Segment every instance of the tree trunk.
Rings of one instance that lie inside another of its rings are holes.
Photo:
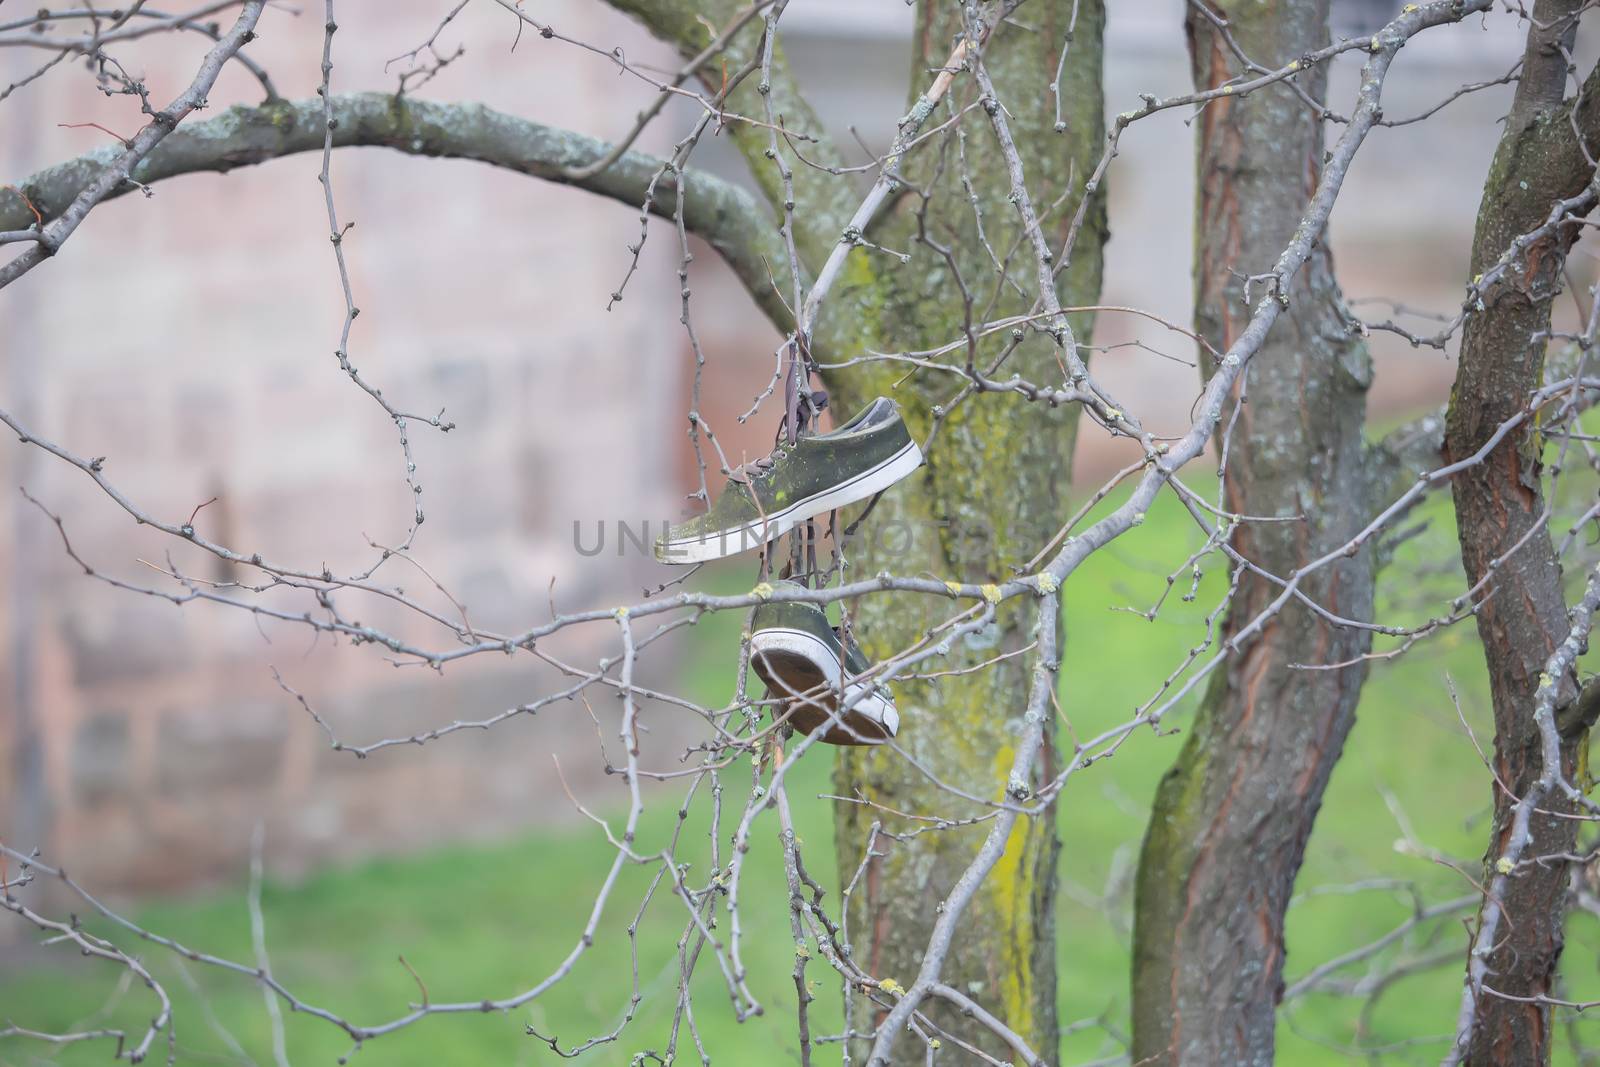
[[[1054,408],[1008,393],[971,397],[945,420],[924,469],[877,504],[866,536],[851,551],[856,577],[884,569],[986,583],[1010,577],[1005,564],[1023,564],[1063,523],[1078,407]],[[1030,312],[1035,295],[1024,250],[1010,267],[1028,295],[1003,286],[980,237],[956,147],[928,144],[907,162],[910,190],[871,235],[872,242],[912,254],[909,265],[869,249],[857,249],[822,313],[822,329],[840,354],[927,347],[962,337],[963,295],[947,262],[917,238],[920,211],[928,238],[949,248],[983,318]],[[1031,194],[1041,209],[1067,196],[1043,222],[1053,245],[1060,246],[1104,143],[1101,47],[1104,11],[1096,0],[1047,0],[1026,7],[1027,29],[1002,25],[985,48],[984,62],[1006,107]],[[1057,839],[1052,814],[1019,821],[1006,853],[970,907],[944,979],[1001,1017],[1052,1064],[1057,1054],[1054,906]],[[937,778],[998,799],[1002,796],[1028,689],[1029,664],[1019,656],[979,673],[900,685],[901,746]],[[848,910],[853,957],[870,972],[910,984],[937,916],[931,904],[947,894],[982,840],[983,826],[880,840]],[[945,791],[891,750],[842,750],[835,774],[837,790],[907,813],[960,818],[980,810]],[[879,363],[850,368],[828,379],[841,416],[879,394],[896,397],[919,441],[929,433],[934,405],[948,405],[962,381],[944,373],[907,376],[905,365]],[[983,232],[1002,258],[1022,235],[997,141],[985,124],[966,124],[965,168],[983,208]],[[890,595],[861,601],[855,632],[875,659],[904,648],[940,616],[920,598]],[[956,5],[926,2],[919,7],[912,71],[914,97],[948,56],[958,27]],[[1097,198],[1062,277],[1063,304],[1091,304],[1099,293],[1105,224]],[[992,633],[958,645],[934,670],[961,667],[1028,643],[1033,606],[1006,605]],[[835,813],[841,881],[859,869],[873,821],[897,831],[914,826],[877,808],[842,802]],[[1003,367],[1035,382],[1060,381],[1058,358],[1047,335],[1029,333]],[[1006,1061],[1015,1054],[939,1002],[924,1005],[941,1027]],[[1058,131],[1049,85],[1075,7],[1078,20],[1060,93],[1065,130]],[[953,90],[958,108],[976,97],[973,80],[963,77]],[[874,1022],[865,1000],[853,1004],[858,1031]],[[1087,318],[1073,322],[1080,341],[1088,338]]]
[[[1543,441],[1536,429],[1513,431],[1482,463],[1464,470],[1452,481],[1462,554],[1469,583],[1475,585],[1493,570],[1490,594],[1475,616],[1488,670],[1495,728],[1495,808],[1486,864],[1502,854],[1513,808],[1541,772],[1539,734],[1531,712],[1544,663],[1568,631],[1561,568],[1547,527],[1539,456]],[[1582,156],[1563,97],[1568,65],[1556,45],[1572,46],[1579,1],[1544,0],[1535,5],[1521,80],[1485,185],[1472,251],[1472,275],[1481,276],[1519,236],[1542,226],[1556,201],[1580,193],[1595,172]],[[1568,226],[1532,245],[1483,296],[1484,310],[1467,319],[1447,423],[1447,450],[1452,461],[1471,455],[1509,418],[1522,409],[1530,392],[1542,384],[1551,303],[1559,292],[1565,258],[1578,227]],[[1509,880],[1503,903],[1507,921],[1488,961],[1489,988],[1521,999],[1550,994],[1563,942],[1566,864],[1528,863]],[[1552,1035],[1549,1007],[1485,994],[1479,1001],[1466,1061],[1475,1064],[1549,1063]],[[1565,817],[1572,805],[1558,793],[1550,795],[1533,818],[1527,856],[1571,851],[1580,823]],[[1600,127],[1592,101],[1600,73],[1590,74],[1577,118],[1591,145]],[[1562,744],[1563,773],[1571,777],[1579,738],[1569,737]]]
[[[1159,785],[1137,877],[1132,987],[1133,1061],[1150,1065],[1266,1065],[1273,1061],[1275,1010],[1283,988],[1285,910],[1323,792],[1354,719],[1371,633],[1335,625],[1293,601],[1255,636],[1237,645],[1235,636],[1282,591],[1279,584],[1249,573],[1242,580],[1221,632],[1230,657],[1208,688],[1178,759]],[[1227,457],[1225,508],[1239,515],[1296,518],[1293,522],[1242,523],[1230,538],[1235,551],[1280,577],[1348,540],[1364,525],[1373,488],[1362,434],[1370,367],[1364,345],[1351,337],[1325,243],[1293,281],[1284,313],[1250,366]],[[1232,343],[1249,317],[1242,278],[1266,270],[1293,235],[1321,172],[1324,141],[1320,116],[1286,86],[1210,104],[1199,116],[1196,248],[1196,329],[1220,351]],[[1279,0],[1273,3],[1211,3],[1246,55],[1273,67],[1327,44],[1327,0]],[[1368,548],[1304,579],[1300,588],[1312,600],[1342,617],[1371,621],[1375,562]],[[1195,87],[1213,89],[1238,72],[1235,57],[1205,11],[1190,9],[1188,28]],[[1300,88],[1319,101],[1326,91],[1324,65],[1300,75]],[[1300,669],[1296,664],[1343,665],[1323,670]]]
[[[813,347],[824,360],[931,347],[962,337],[967,294],[980,321],[1033,311],[1036,294],[1003,154],[985,123],[966,122],[960,141],[938,134],[920,144],[903,165],[906,187],[867,236],[875,247],[856,247],[821,310]],[[1030,557],[1062,525],[1078,406],[1055,408],[1003,393],[972,398],[948,410],[925,468],[882,499],[850,553],[852,577],[885,569],[979,582],[997,582]],[[1032,0],[1023,25],[1002,25],[983,47],[984,63],[1004,103],[1028,184],[1053,245],[1063,241],[1103,148],[1102,0]],[[1052,1064],[1057,1054],[1054,906],[1057,842],[1052,811],[1045,819],[1020,819],[1008,850],[966,913],[963,935],[944,970],[944,980],[1001,1018]],[[984,671],[900,685],[901,746],[937,779],[1000,798],[1006,792],[1017,727],[1025,710],[1031,664],[1017,656]],[[982,826],[918,834],[899,841],[881,837],[850,902],[847,918],[853,956],[870,974],[908,982],[917,974],[936,916],[932,904],[948,893],[982,841]],[[892,750],[841,750],[834,777],[838,792],[903,812],[958,820],[984,810],[942,788]],[[866,363],[827,374],[834,410],[846,417],[878,394],[896,398],[914,435],[924,443],[963,381],[895,363]],[[827,141],[805,146],[808,163],[779,145],[794,178],[794,236],[801,259],[815,272],[838,241],[849,212],[837,181],[813,167],[844,162]],[[856,637],[875,660],[904,649],[938,618],[922,598],[888,595],[861,600],[852,619]],[[946,63],[961,27],[962,7],[923,0],[918,9],[907,99],[915,101]],[[695,11],[723,26],[736,12],[734,0],[688,5],[608,0],[690,55],[703,46],[706,32]],[[1099,296],[1105,226],[1102,194],[1094,194],[1069,263],[1058,273],[1063,304],[1090,304]],[[861,803],[839,803],[835,823],[841,885],[861,868],[873,821],[892,832],[928,826]],[[934,669],[960,668],[1028,643],[1031,606],[1006,604],[992,632],[959,644]],[[782,213],[786,196],[763,129],[734,124],[732,134],[772,206]],[[1004,371],[1038,382],[1060,380],[1058,357],[1048,335],[1028,330],[1005,361]],[[975,1044],[1005,1062],[1015,1055],[989,1032],[934,1000],[921,1009],[955,1040]],[[817,128],[779,48],[772,67],[771,98],[788,124]],[[938,114],[929,118],[923,132],[979,95],[972,78],[960,75]],[[1073,39],[1059,90],[1061,126],[1049,91],[1070,26]],[[736,110],[762,114],[753,78],[731,98]],[[850,1004],[858,1034],[877,1022],[866,999]],[[1023,246],[1003,282],[990,256]],[[748,41],[730,50],[731,67],[755,52]],[[1073,328],[1086,339],[1091,320],[1080,315]],[[866,1046],[855,1042],[846,1052],[858,1061]]]

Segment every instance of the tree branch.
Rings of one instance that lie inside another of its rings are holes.
[[[1445,462],[1445,411],[1435,410],[1402,424],[1371,445],[1367,452],[1370,472],[1370,503],[1380,507],[1401,495],[1414,484],[1421,473],[1435,469]]]
[[[105,164],[75,190],[71,203],[64,205],[52,224],[41,226],[32,246],[0,266],[0,289],[7,285],[55,254],[98,203],[112,195],[125,184],[128,177],[177,127],[193,110],[202,107],[223,66],[254,36],[254,28],[264,8],[264,0],[248,0],[231,29],[207,55],[188,88],[161,111],[153,111],[146,99],[143,109],[151,121],[105,160]],[[26,228],[25,223],[0,228],[18,230]]]
[[[781,47],[774,48],[766,92],[757,81],[748,83],[730,95],[728,107],[751,114],[762,114],[761,96],[768,95],[774,113],[788,129],[801,131],[818,139],[806,151],[809,164],[788,147],[782,149],[793,172],[796,237],[805,258],[818,263],[835,242],[849,215],[845,199],[840,198],[838,182],[822,168],[843,166],[845,160],[831,140],[824,136],[820,123],[788,67]],[[639,21],[657,38],[676,47],[686,60],[695,57],[713,35],[702,18],[724,26],[737,15],[737,0],[702,0],[693,4],[656,0],[606,0],[607,5]],[[766,155],[770,145],[765,131],[736,123],[727,130],[773,209],[782,210],[786,196],[778,169]],[[758,55],[764,36],[754,32],[731,36],[723,53],[727,70],[735,70]],[[717,91],[723,76],[723,66],[708,63],[698,68],[698,77],[710,90]]]
[[[637,207],[644,203],[646,187],[665,163],[653,157],[629,150],[602,172],[574,180],[568,172],[609,154],[606,142],[495,111],[479,104],[424,101],[378,93],[336,95],[332,101],[334,147],[383,146],[412,155],[469,159],[575,187]],[[322,100],[312,99],[230,109],[214,118],[174,131],[131,172],[132,180],[145,185],[192,172],[224,172],[296,153],[322,151],[325,131]],[[772,218],[748,192],[701,171],[687,173],[685,227],[711,244],[737,274],[759,306],[781,331],[792,328],[792,317],[778,294],[790,285],[786,255]],[[0,188],[0,230],[21,230],[35,224],[35,208],[47,224],[64,213],[83,190],[100,181],[121,154],[121,146],[99,149],[43,170],[12,187]],[[659,181],[649,209],[655,216],[672,219],[678,207],[675,181]],[[105,195],[110,199],[138,186],[120,181]]]

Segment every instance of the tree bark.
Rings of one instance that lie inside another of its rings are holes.
[[[813,347],[826,358],[929,347],[963,335],[963,279],[984,318],[1031,312],[1033,299],[1001,283],[984,243],[971,199],[977,195],[989,244],[1002,252],[1023,243],[1002,152],[981,123],[968,123],[962,151],[936,140],[920,146],[903,165],[908,188],[869,234],[873,243],[912,256],[907,264],[880,250],[857,247],[821,312]],[[989,583],[1008,576],[1004,563],[1022,564],[1062,523],[1078,412],[1003,395],[983,396],[953,409],[927,466],[875,506],[871,532],[851,547],[852,575],[887,569]],[[1035,0],[1026,6],[1027,27],[1000,26],[984,48],[984,62],[1005,104],[1032,196],[1042,206],[1063,198],[1044,222],[1053,245],[1062,242],[1104,144],[1101,0]],[[973,903],[943,980],[1007,1023],[1051,1064],[1057,1056],[1054,902],[1057,843],[1053,814],[1018,821],[1010,846]],[[977,674],[900,685],[901,745],[933,776],[1003,796],[1031,668],[1020,656]],[[879,842],[847,910],[853,957],[871,974],[906,982],[918,972],[936,917],[930,904],[948,893],[984,838],[982,827]],[[837,791],[905,812],[959,818],[982,810],[948,793],[892,750],[841,750],[834,775]],[[834,371],[826,377],[836,411],[846,417],[878,394],[895,397],[918,441],[928,438],[937,405],[948,405],[960,384],[949,377],[879,363]],[[839,185],[780,145],[795,178],[795,238],[802,260],[816,270],[840,238],[851,204],[840,210]],[[854,615],[855,635],[873,659],[904,649],[936,618],[915,598],[886,596],[862,600]],[[914,101],[947,61],[960,28],[960,6],[925,1],[918,8],[908,99]],[[1105,227],[1102,194],[1096,193],[1070,263],[1057,275],[1065,304],[1090,304],[1099,295]],[[893,832],[926,826],[857,803],[839,803],[835,821],[841,885],[860,869],[873,821]],[[706,31],[683,7],[628,0],[608,0],[691,56]],[[943,667],[958,668],[1027,643],[1032,611],[1021,604],[1004,607],[992,634],[953,650]],[[774,210],[782,211],[784,194],[763,131],[735,129],[735,138]],[[923,1008],[945,1031],[1006,1061],[1015,1055],[993,1034],[939,1000]],[[1057,356],[1047,336],[1028,334],[1004,365],[1034,382],[1059,377]],[[774,60],[770,93],[787,126],[818,130],[779,51]],[[1062,130],[1048,91],[1075,11],[1074,39],[1060,88]],[[735,110],[759,116],[754,87],[749,81],[730,98]],[[963,106],[978,96],[971,77],[961,76],[946,107]],[[804,147],[812,163],[834,164],[838,152],[826,142]],[[851,1004],[858,1032],[876,1021],[866,1000]],[[735,14],[733,0],[720,0],[706,15],[719,24]],[[1013,279],[1031,278],[1022,257],[1009,265]],[[754,45],[742,42],[729,54],[732,68]],[[950,249],[955,268],[918,234]],[[1087,338],[1090,318],[1073,319],[1079,338]],[[1040,776],[1052,773],[1049,749]]]
[[[664,161],[637,151],[624,152],[608,169],[576,181],[568,173],[607,154],[607,142],[500,112],[480,104],[439,102],[371,92],[333,96],[334,148],[377,146],[419,156],[470,159],[545,180],[574,186],[638,209]],[[227,171],[294,154],[322,151],[325,131],[322,100],[309,99],[232,107],[213,119],[187,123],[167,136],[133,171],[133,178],[147,186],[183,174]],[[768,209],[746,191],[699,170],[687,172],[685,228],[706,240],[728,263],[769,318],[783,328],[789,313],[780,294],[789,287],[788,260]],[[36,223],[35,210],[46,223],[59,216],[119,153],[110,145],[44,169],[13,186],[0,186],[0,230],[21,230]],[[657,182],[650,213],[667,220],[676,217],[676,183],[670,176]],[[127,194],[136,186],[115,188],[106,199]]]
[[[1023,564],[1063,523],[1078,408],[1055,409],[1007,394],[977,396],[952,411],[923,470],[876,505],[870,535],[852,548],[853,574],[930,572],[956,580],[990,582],[1009,577],[1005,563]],[[871,249],[856,249],[822,315],[820,334],[841,354],[922,348],[961,337],[963,298],[955,275],[945,260],[917,238],[920,211],[930,239],[948,247],[982,314],[990,318],[1033,310],[1026,246],[1010,267],[1029,295],[1003,287],[993,309],[983,310],[999,279],[981,240],[955,148],[928,145],[908,162],[907,179],[930,198],[909,192],[872,235],[873,242],[912,254],[907,266]],[[1043,223],[1051,243],[1059,248],[1104,143],[1100,2],[1053,0],[1027,5],[1028,30],[1002,25],[984,50],[984,63],[1005,105],[1032,198],[1040,205],[1067,198]],[[971,905],[943,979],[1005,1021],[1051,1064],[1057,1057],[1055,902],[1057,838],[1053,811],[1038,819],[1019,819],[1005,853]],[[1028,690],[1029,662],[1017,656],[982,672],[901,685],[901,746],[933,776],[1001,798]],[[855,959],[870,972],[903,981],[915,976],[936,917],[930,904],[945,897],[984,837],[982,826],[879,842],[847,913]],[[836,765],[835,789],[903,812],[957,817],[978,814],[979,808],[946,792],[892,750],[843,750]],[[960,382],[947,375],[917,374],[904,383],[904,366],[873,363],[834,374],[828,381],[842,416],[879,394],[896,397],[919,441],[927,437],[936,405],[948,405]],[[1022,237],[997,140],[982,124],[970,124],[963,151],[988,240],[1002,254]],[[874,659],[904,648],[938,617],[915,598],[888,596],[861,602],[855,630]],[[1060,280],[1063,304],[1092,304],[1099,293],[1105,224],[1098,198]],[[912,57],[913,98],[950,53],[960,9],[954,4],[922,3]],[[872,822],[903,832],[915,825],[871,807],[844,802],[835,809],[840,878],[847,881],[861,865]],[[958,668],[1028,643],[1033,606],[1005,606],[992,633],[954,649],[940,669]],[[1060,378],[1057,356],[1047,336],[1029,334],[1003,368],[1036,382]],[[924,1005],[940,1027],[1006,1061],[1015,1053],[941,1002]],[[1075,5],[1078,17],[1061,94],[1065,130],[1057,132],[1049,84]],[[977,86],[964,77],[953,91],[957,108],[976,98]],[[864,1000],[854,1004],[857,1029],[874,1020]],[[1087,340],[1091,322],[1085,316],[1073,322],[1079,340]],[[1048,745],[1037,776],[1053,773]]]
[[[1539,736],[1532,714],[1542,667],[1568,629],[1560,563],[1550,536],[1541,483],[1541,434],[1531,425],[1509,434],[1484,462],[1458,473],[1452,485],[1464,567],[1471,585],[1488,578],[1492,590],[1475,616],[1487,666],[1495,726],[1494,822],[1485,863],[1492,863],[1504,847],[1512,809],[1542,771]],[[1519,87],[1485,185],[1472,250],[1473,277],[1487,273],[1519,236],[1539,229],[1557,201],[1581,193],[1594,175],[1573,133],[1571,107],[1591,146],[1600,130],[1593,98],[1600,72],[1591,73],[1577,104],[1563,104],[1568,66],[1559,46],[1571,47],[1581,3],[1576,0],[1543,0],[1535,5]],[[1534,241],[1482,295],[1483,309],[1467,319],[1447,423],[1446,446],[1451,460],[1463,459],[1481,448],[1500,424],[1523,408],[1528,394],[1542,383],[1551,304],[1560,291],[1563,264],[1578,227],[1567,225]],[[1508,919],[1488,961],[1489,988],[1521,999],[1550,994],[1562,950],[1567,870],[1562,861],[1525,864],[1509,881],[1502,905]],[[1540,1064],[1550,1062],[1552,1035],[1549,1007],[1486,994],[1480,998],[1465,1060],[1473,1064]],[[1528,856],[1571,851],[1579,826],[1565,797],[1554,793],[1533,817]],[[1562,773],[1571,776],[1581,734],[1562,740]]]
[[[1283,989],[1285,911],[1323,793],[1354,719],[1371,633],[1333,624],[1294,601],[1253,637],[1238,644],[1236,636],[1282,589],[1258,574],[1244,575],[1220,635],[1231,656],[1208,688],[1178,759],[1159,785],[1137,876],[1132,987],[1133,1061],[1150,1065],[1265,1065],[1273,1062],[1275,1009]],[[1293,522],[1241,523],[1230,537],[1233,550],[1280,578],[1350,539],[1364,525],[1373,489],[1362,433],[1371,371],[1365,347],[1349,330],[1325,243],[1291,283],[1287,308],[1250,366],[1236,423],[1224,413],[1217,441],[1229,436],[1224,506],[1237,515],[1295,518]],[[1249,317],[1242,278],[1264,271],[1293,236],[1322,170],[1324,138],[1321,117],[1286,85],[1243,98],[1214,100],[1199,116],[1196,246],[1196,329],[1220,351],[1230,346]],[[1228,20],[1234,40],[1251,59],[1273,67],[1327,44],[1327,0],[1278,0],[1272,3],[1210,2],[1211,15]],[[1375,560],[1370,546],[1301,582],[1305,595],[1341,617],[1371,621]],[[1211,90],[1237,73],[1238,61],[1207,12],[1191,8],[1187,23],[1195,87]],[[1300,87],[1315,100],[1326,93],[1324,65],[1300,75]]]

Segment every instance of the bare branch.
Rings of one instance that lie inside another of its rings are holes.
[[[567,173],[607,156],[608,145],[595,139],[511,116],[477,104],[450,104],[372,93],[332,96],[332,147],[381,146],[412,155],[469,159],[558,183],[569,184],[637,208],[663,161],[630,150],[598,174],[574,182]],[[323,150],[326,127],[320,98],[252,107],[233,107],[218,117],[177,130],[131,170],[130,177],[144,185],[195,172],[221,172],[294,154]],[[786,277],[784,249],[771,219],[747,192],[702,172],[686,174],[685,228],[706,240],[729,264],[773,322],[786,326],[791,316],[771,288],[772,273]],[[0,230],[26,230],[34,221],[30,200],[48,223],[67,213],[80,195],[105,186],[96,200],[121,195],[135,188],[116,177],[119,151],[100,149],[42,171],[0,191]],[[676,211],[677,192],[668,184],[651,201],[651,213],[670,220]]]
[[[247,0],[234,26],[207,55],[190,86],[162,111],[149,112],[150,122],[109,159],[97,173],[84,175],[82,185],[73,191],[72,199],[45,228],[36,242],[0,268],[0,289],[4,287],[55,254],[98,203],[110,196],[138,171],[140,164],[194,110],[204,106],[206,98],[225,63],[254,36],[254,28],[264,8],[265,0]],[[0,229],[19,229],[23,226],[11,222],[0,224]]]

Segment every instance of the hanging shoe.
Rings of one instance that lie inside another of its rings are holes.
[[[923,460],[892,399],[879,397],[843,426],[829,432],[779,444],[772,454],[737,469],[710,511],[670,528],[655,544],[656,559],[666,563],[696,563],[762,547],[808,520],[878,493],[913,472]]]
[[[768,603],[761,604],[754,612],[750,662],[775,698],[786,701],[775,709],[798,733],[809,734],[833,717],[843,702],[849,708],[821,733],[819,740],[836,745],[875,745],[897,734],[899,719],[890,688],[870,680],[854,681],[871,667],[854,643],[830,624],[821,606],[804,602]],[[775,589],[804,590],[803,586],[785,580],[772,583]]]

